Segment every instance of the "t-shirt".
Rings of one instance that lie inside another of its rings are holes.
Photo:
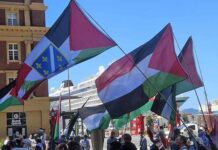
[[[87,139],[83,139],[81,142],[82,149],[85,150],[89,150],[90,149],[90,145],[88,140]]]

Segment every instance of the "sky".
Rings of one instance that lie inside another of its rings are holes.
[[[88,0],[77,0],[81,7],[87,11],[101,26],[111,37],[115,41],[124,49],[127,54],[130,51],[151,39],[155,35],[168,23],[171,23],[175,37],[179,44],[180,45],[175,45],[176,53],[178,54],[185,43],[189,36],[192,36],[194,44],[194,48],[197,53],[209,101],[212,101],[218,98],[218,91],[216,86],[218,82],[218,58],[217,60],[218,52],[218,8],[217,10],[218,0],[203,1],[193,0],[144,0]],[[70,71],[70,78],[74,84],[76,84],[95,74],[98,70],[99,66],[104,66],[106,69],[110,63],[124,56],[122,52],[116,47],[114,47],[94,58],[71,68]],[[49,7],[46,12],[46,26],[51,27],[68,3],[70,0],[45,0],[45,5]],[[193,91],[182,94],[185,96],[190,97],[184,104],[181,109],[190,108],[198,109],[199,107],[195,93]],[[66,71],[50,79],[49,80],[49,89],[54,88],[58,88],[62,81],[67,79],[67,71]],[[196,90],[202,104],[206,104],[203,87]]]

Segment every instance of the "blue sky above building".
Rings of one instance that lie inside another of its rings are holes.
[[[214,0],[209,1],[185,0],[181,1],[167,0],[162,1],[158,0],[152,1],[136,0],[138,1],[110,0],[77,0],[81,7],[91,14],[94,18],[107,32],[126,52],[130,51],[149,40],[164,27],[167,23],[171,22],[175,36],[175,39],[179,42],[179,46],[175,43],[176,52],[179,53],[189,36],[193,36],[194,47],[199,58],[201,68],[203,73],[204,81],[208,94],[209,101],[218,98],[217,93],[216,85],[218,82],[217,74],[218,76],[218,20],[217,16],[218,12],[217,5],[218,7],[218,1]],[[70,69],[70,78],[75,84],[84,80],[98,71],[98,67],[103,65],[107,68],[110,63],[125,55],[116,47],[115,47],[92,59],[75,66]],[[45,3],[48,7],[46,14],[46,25],[50,27],[68,4],[69,0],[45,0]],[[49,80],[49,88],[58,88],[62,80],[67,80],[67,70]],[[183,108],[198,108],[199,106],[194,91],[183,94],[190,97],[182,107]],[[199,88],[197,92],[202,103],[205,103],[205,100],[203,88]]]

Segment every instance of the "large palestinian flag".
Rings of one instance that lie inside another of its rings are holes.
[[[97,28],[92,24],[83,12],[79,8],[75,1],[71,1],[67,7],[62,14],[48,32],[38,43],[26,59],[24,63],[19,71],[15,88],[13,88],[12,94],[20,99],[27,99],[30,93],[43,81],[53,76],[74,65],[84,61],[93,57],[116,45],[115,42],[105,35]]]
[[[112,118],[117,118],[138,108],[145,104],[149,99],[157,94],[157,91],[161,91],[161,90],[186,78],[186,74],[179,62],[175,53],[173,38],[173,34],[172,29],[170,23],[159,32],[156,36],[146,43],[139,47],[134,50],[122,58],[112,64],[102,75],[97,78],[96,83],[98,94],[101,100],[105,106],[109,113]]]
[[[188,75],[187,79],[183,81],[176,84],[176,95],[192,90],[203,86],[203,83],[200,78],[197,71],[194,58],[193,47],[193,42],[191,37],[190,36],[186,43],[178,57],[179,57],[179,62],[180,60],[181,64]]]
[[[187,73],[188,74],[187,79],[177,83],[174,85],[160,92],[166,99],[166,101],[159,93],[156,97],[153,105],[151,109],[153,112],[165,118],[170,121],[171,124],[175,125],[176,121],[176,114],[175,110],[177,110],[176,101],[176,95],[195,89],[204,85],[198,75],[195,64],[193,53],[193,44],[191,36],[187,41],[181,52],[178,57],[184,69]],[[171,107],[173,107],[173,111]]]

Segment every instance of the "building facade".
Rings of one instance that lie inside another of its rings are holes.
[[[28,55],[40,39],[48,30],[45,26],[45,11],[47,8],[44,4],[43,0],[0,0],[0,88],[2,88],[16,78],[18,69],[20,68],[27,55]],[[45,128],[47,133],[49,132],[49,107],[48,88],[48,84],[49,83],[45,82],[36,89],[28,100],[22,105],[16,106],[12,106],[6,109],[0,113],[0,129],[1,127],[0,137],[5,137],[6,135],[21,134],[27,135],[31,133],[36,132],[40,128]]]

